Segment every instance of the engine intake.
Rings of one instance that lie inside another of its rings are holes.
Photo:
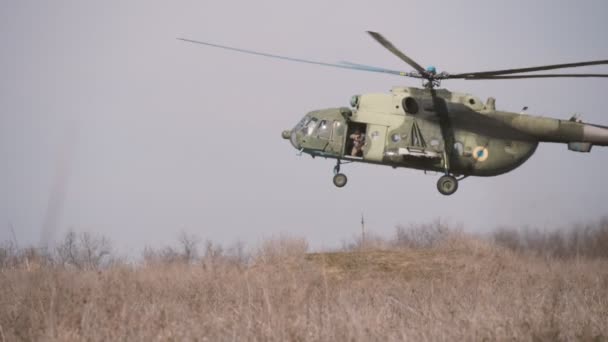
[[[418,113],[419,109],[419,108],[417,101],[412,97],[407,97],[403,98],[402,102],[402,106],[405,112],[410,114],[414,114]]]

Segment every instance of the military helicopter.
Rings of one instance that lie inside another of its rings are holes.
[[[183,38],[179,40],[238,52],[291,61],[347,69],[388,74],[421,79],[424,87],[394,87],[390,93],[353,95],[349,107],[330,108],[312,111],[305,115],[293,129],[283,131],[282,136],[301,152],[316,156],[337,159],[332,183],[339,188],[346,186],[347,178],[341,171],[341,164],[359,162],[432,171],[443,173],[437,183],[437,189],[443,196],[455,193],[461,180],[470,176],[495,176],[514,170],[531,157],[540,142],[564,143],[573,152],[590,152],[593,145],[608,146],[608,127],[583,122],[576,114],[568,120],[564,120],[496,110],[494,98],[489,97],[485,103],[473,95],[437,89],[443,80],[455,79],[476,80],[493,80],[568,77],[608,77],[608,74],[524,74],[530,72],[604,64],[608,64],[608,60],[603,60],[490,71],[451,74],[437,71],[435,67],[423,67],[398,49],[379,33],[368,31],[372,38],[414,69],[412,73],[347,62],[329,63],[282,56]]]

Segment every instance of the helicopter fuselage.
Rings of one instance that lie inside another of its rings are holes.
[[[433,66],[425,68],[401,51],[380,33],[368,30],[369,35],[379,44],[415,70],[410,72],[348,62],[331,63],[285,56],[182,38],[177,39],[189,42],[240,53],[321,66],[422,79],[424,89],[399,87],[393,89],[390,94],[368,94],[352,97],[351,108],[337,108],[314,111],[306,115],[294,129],[283,131],[282,136],[290,141],[295,148],[310,155],[337,159],[333,183],[338,187],[345,187],[348,177],[340,172],[340,164],[345,160],[443,172],[437,183],[437,190],[444,195],[454,194],[458,188],[458,176],[493,176],[509,172],[524,163],[535,151],[540,142],[567,143],[569,151],[590,152],[593,145],[608,146],[608,127],[582,123],[575,114],[569,121],[500,111],[495,110],[495,100],[491,98],[484,104],[475,96],[438,89],[443,80],[457,79],[474,80],[497,80],[543,78],[608,78],[608,74],[572,73],[528,74],[532,72],[608,64],[608,60],[601,60],[545,65],[530,67],[460,73],[440,72]]]
[[[449,173],[464,176],[495,176],[511,171],[525,162],[535,151],[540,142],[567,143],[570,150],[589,153],[592,145],[608,145],[608,127],[585,124],[575,119],[564,120],[500,111],[495,110],[494,99],[490,98],[485,104],[473,95],[437,89],[435,103],[426,89],[396,87],[387,94],[366,94],[353,97],[350,108],[333,108],[314,111],[307,114],[294,129],[283,132],[283,137],[290,140],[293,146],[303,152],[314,156],[408,168]],[[440,125],[437,106],[443,106],[448,114],[444,125]],[[360,148],[354,145],[358,133],[364,137]]]

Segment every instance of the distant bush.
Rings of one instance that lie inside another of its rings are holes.
[[[354,251],[373,250],[377,250],[388,249],[392,247],[391,242],[386,238],[376,234],[372,232],[366,232],[365,236],[358,235],[353,236],[351,240],[343,241],[342,244],[342,251]]]
[[[548,231],[530,228],[520,230],[505,228],[498,229],[493,234],[493,241],[497,244],[517,252],[526,253],[532,253],[541,256],[563,258],[583,257],[596,258],[608,258],[608,218],[603,218],[599,222],[585,225],[577,225],[571,228]]]
[[[411,224],[407,226],[398,225],[395,230],[395,236],[392,244],[397,247],[418,248],[425,248],[434,247],[454,236],[460,229],[451,228],[447,223],[442,223],[439,219],[433,222],[428,224]]]
[[[13,242],[4,242],[0,247],[0,269],[18,268],[22,267],[28,269],[36,268],[42,266],[50,266],[55,264],[55,258],[45,249],[32,247],[18,248],[17,244]]]
[[[6,242],[1,245],[0,246],[0,268],[7,268],[11,266],[14,262],[15,256],[17,252],[17,249],[15,245],[11,242]]]
[[[284,236],[280,236],[280,237],[268,239],[263,242],[262,243],[254,254],[253,259],[254,263],[262,263],[269,264],[281,262],[283,260],[293,260],[303,258],[309,248],[308,243],[305,238],[300,238]]]

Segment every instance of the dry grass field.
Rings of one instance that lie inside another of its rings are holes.
[[[571,255],[563,251],[526,249],[513,234],[496,234],[495,240],[430,227],[431,234],[400,228],[393,240],[370,239],[362,249],[359,243],[336,252],[307,253],[307,243],[304,239],[282,238],[268,241],[246,255],[238,248],[231,251],[209,244],[199,258],[194,252],[195,242],[183,237],[183,250],[147,250],[140,262],[101,261],[108,254],[103,243],[82,250],[83,239],[72,241],[73,249],[65,251],[66,243],[46,258],[32,250],[0,249],[0,341],[30,340],[151,341],[159,340],[188,341],[412,341],[505,340],[546,341],[567,340],[608,341],[608,258],[600,254],[589,255],[580,250]],[[607,236],[608,226],[604,223],[589,244]]]

